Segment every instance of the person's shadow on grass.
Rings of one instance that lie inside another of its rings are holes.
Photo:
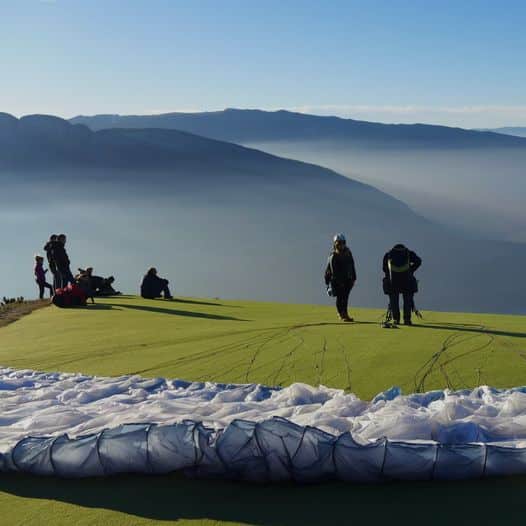
[[[142,305],[126,304],[108,303],[104,303],[111,308],[118,308],[124,310],[129,309],[147,312],[177,316],[215,320],[240,321],[248,321],[246,320],[230,316],[220,315],[202,312],[189,311],[169,308],[151,305]],[[176,302],[171,302],[172,304]]]
[[[411,327],[418,328],[422,328],[440,330],[446,330],[454,332],[464,332],[475,333],[483,335],[502,336],[522,338],[526,338],[526,332],[518,332],[497,330],[471,324],[440,323],[423,323],[417,322]]]

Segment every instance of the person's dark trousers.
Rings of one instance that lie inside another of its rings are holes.
[[[172,298],[172,296],[167,283],[162,286],[161,292],[163,293],[164,298]]]
[[[348,316],[348,305],[349,297],[351,289],[350,287],[342,287],[338,288],[336,298],[336,306],[338,313],[340,317],[344,318]]]
[[[402,292],[403,300],[404,322],[410,322],[412,313],[413,301],[413,293],[407,292]],[[394,322],[400,322],[400,310],[399,299],[400,293],[391,293],[390,296],[390,304]]]
[[[161,297],[161,295],[166,299],[172,298],[170,290],[167,283],[159,283],[153,290],[149,291],[149,294],[142,294],[142,297],[146,299],[155,299]]]
[[[66,287],[69,283],[73,284],[75,282],[74,277],[71,272],[70,268],[65,269],[59,270],[59,274],[60,288],[62,288]]]
[[[49,289],[50,293],[50,298],[53,294],[53,287],[48,283],[44,281],[44,282],[37,281],[37,282],[39,289],[39,298],[42,300],[44,298],[45,288]]]
[[[53,276],[53,290],[56,291],[59,287],[60,289],[60,275],[58,271],[51,271]]]

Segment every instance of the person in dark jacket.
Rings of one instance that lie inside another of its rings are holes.
[[[141,286],[141,297],[148,299],[154,299],[162,296],[163,294],[164,299],[173,299],[168,286],[169,282],[167,279],[158,277],[157,273],[157,269],[152,267],[148,271],[144,277]]]
[[[86,293],[89,297],[98,296],[98,297],[119,295],[122,294],[113,288],[113,284],[116,279],[112,276],[105,278],[93,274],[93,267],[89,267],[85,269],[78,268],[79,273],[75,277],[76,281]]]
[[[112,284],[115,282],[115,278],[112,275],[107,278],[103,278],[99,285],[97,287],[97,296],[110,296],[121,295],[121,292],[114,289]]]
[[[43,269],[44,257],[37,255],[35,258],[35,265],[34,269],[35,279],[37,284],[39,288],[39,298],[42,300],[44,297],[45,288],[49,289],[50,297],[52,296],[53,292],[53,288],[46,280],[46,276],[47,270]]]
[[[46,253],[47,260],[48,264],[48,268],[53,276],[53,287],[55,291],[59,286],[59,276],[57,268],[54,260],[53,253],[54,248],[58,241],[58,235],[54,234],[50,236],[49,241],[45,244],[44,249]]]
[[[400,311],[399,298],[401,293],[403,296],[403,308],[404,324],[409,325],[413,324],[411,318],[414,305],[414,295],[417,291],[417,282],[414,276],[414,272],[421,266],[422,262],[421,258],[414,252],[410,250],[402,244],[397,244],[383,256],[383,270],[387,284],[394,324],[400,324]]]
[[[350,249],[348,248],[344,234],[336,234],[333,239],[333,250],[330,254],[325,272],[325,282],[329,295],[336,297],[336,306],[339,316],[342,321],[350,322],[355,321],[348,315],[348,302],[350,293],[357,279],[354,259]]]
[[[70,260],[66,251],[65,247],[67,239],[65,234],[60,234],[57,238],[57,243],[53,246],[52,255],[59,277],[60,288],[66,287],[69,283],[73,284],[75,280],[70,268]]]

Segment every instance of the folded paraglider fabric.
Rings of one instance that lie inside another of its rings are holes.
[[[259,482],[291,480],[304,483],[335,479],[353,482],[379,482],[387,480],[441,480],[475,478],[526,473],[526,388],[499,390],[486,387],[456,392],[440,391],[402,396],[398,389],[391,389],[367,403],[341,390],[295,384],[283,389],[251,384],[220,384],[134,377],[102,378],[79,375],[0,369],[0,414],[0,470],[66,477],[84,477],[131,473],[158,474],[179,471],[193,477],[227,478]],[[137,416],[152,419],[147,423],[135,423],[130,419]]]

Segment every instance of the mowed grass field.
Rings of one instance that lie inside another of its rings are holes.
[[[428,312],[415,326],[389,330],[379,328],[383,311],[354,309],[355,324],[337,322],[333,307],[190,299],[147,301],[131,296],[99,300],[96,305],[77,310],[41,309],[0,330],[0,365],[11,367],[105,375],[137,374],[225,382],[259,382],[272,385],[287,385],[294,382],[328,385],[352,391],[366,399],[395,384],[409,392],[449,387],[455,389],[485,384],[501,387],[526,384],[526,317]],[[526,479],[518,478],[449,484],[437,483],[392,484],[380,486],[333,484],[309,486],[258,486],[228,482],[187,480],[178,475],[158,477],[133,476],[73,481],[2,474],[0,478],[0,524],[179,524],[235,523],[265,525],[340,524],[512,524],[522,520]]]

